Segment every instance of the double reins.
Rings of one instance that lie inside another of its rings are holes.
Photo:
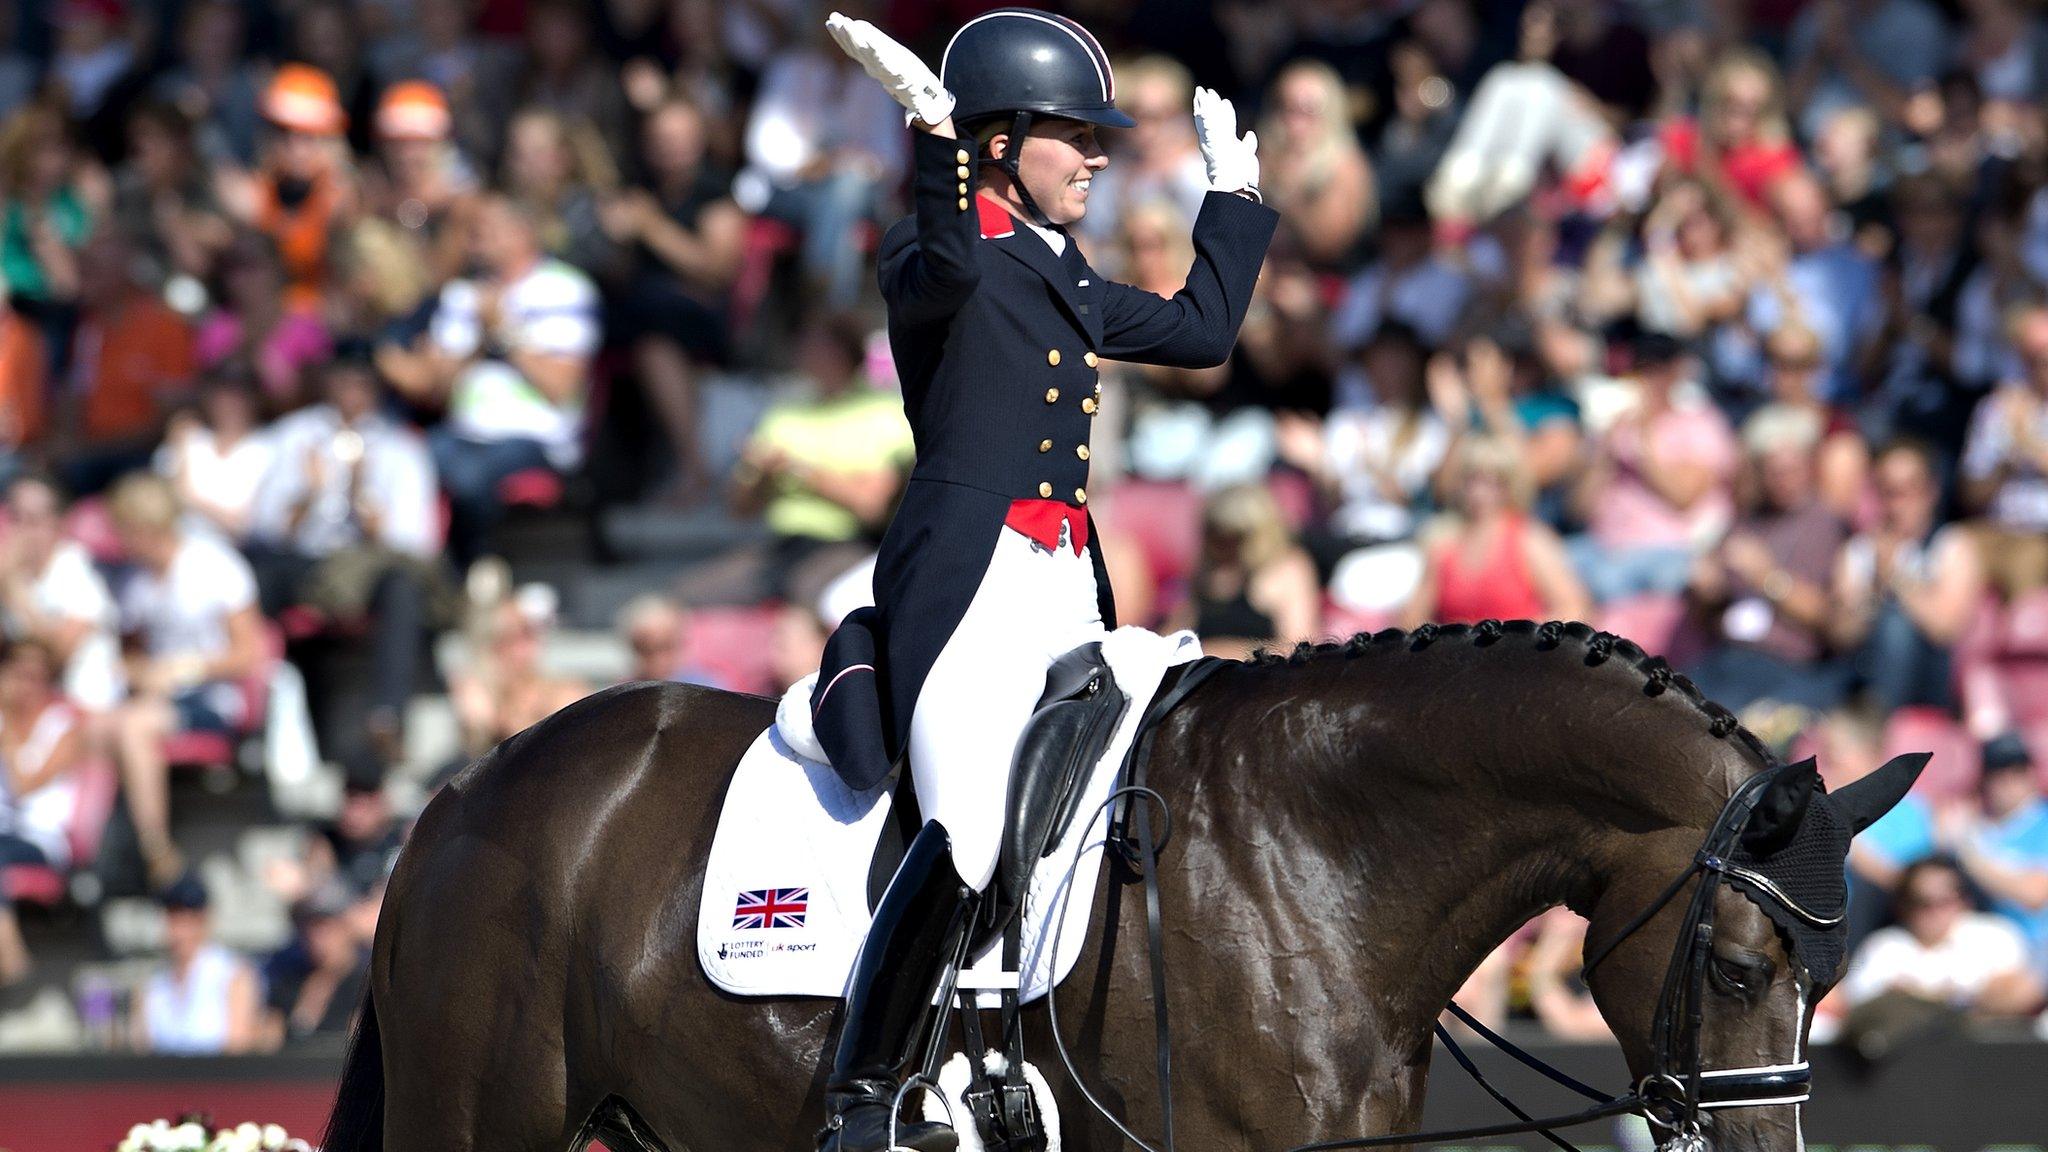
[[[1691,864],[1586,960],[1581,971],[1586,977],[1622,943],[1658,916],[1692,880],[1698,879],[1660,989],[1652,1030],[1652,1069],[1627,1093],[1613,1097],[1585,1084],[1498,1034],[1452,1001],[1446,1010],[1498,1050],[1594,1103],[1578,1112],[1534,1118],[1490,1082],[1441,1022],[1434,1027],[1437,1038],[1478,1085],[1518,1119],[1512,1123],[1329,1140],[1294,1146],[1285,1152],[1323,1152],[1538,1133],[1563,1152],[1582,1152],[1554,1131],[1625,1114],[1642,1115],[1659,1136],[1660,1148],[1705,1149],[1699,1113],[1710,1109],[1801,1103],[1810,1096],[1810,1070],[1806,1062],[1745,1068],[1703,1070],[1701,1022],[1714,935],[1714,902],[1730,871],[1749,876],[1726,860],[1762,793],[1784,768],[1781,764],[1750,778],[1729,798]],[[1171,813],[1162,795],[1144,783],[1150,726],[1130,753],[1130,782],[1112,792],[1089,818],[1090,825],[1105,810],[1122,802],[1107,839],[1122,863],[1144,882],[1149,966],[1155,1017],[1156,1066],[1162,1115],[1162,1141],[1157,1148],[1140,1137],[1087,1088],[1060,1032],[1056,988],[1046,990],[1053,1043],[1068,1075],[1087,1103],[1143,1152],[1175,1152],[1170,1018],[1166,995],[1164,932],[1156,869],[1171,835]],[[1058,894],[1062,905],[1070,898],[1074,876],[1089,845],[1084,836]],[[1058,957],[1064,917],[1056,910],[1051,955]],[[1158,806],[1162,833],[1154,839],[1150,809]],[[1796,914],[1812,916],[1788,899]]]

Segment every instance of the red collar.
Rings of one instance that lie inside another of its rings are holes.
[[[1060,530],[1062,523],[1066,524],[1070,544],[1078,557],[1088,542],[1088,518],[1085,509],[1056,500],[1027,498],[1012,501],[1004,522],[1049,550],[1057,550],[1060,542]]]
[[[976,197],[980,234],[983,239],[1000,239],[1013,235],[1015,230],[1015,218],[994,197],[977,193]]]

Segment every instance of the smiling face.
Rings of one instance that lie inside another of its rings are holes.
[[[1085,214],[1093,175],[1110,163],[1098,140],[1096,126],[1085,122],[1061,119],[1035,120],[1018,155],[1018,174],[1024,188],[1050,223],[1063,226],[1079,221]],[[1023,204],[1004,173],[998,173],[990,184],[1004,200],[1020,210]],[[1008,154],[1009,136],[1004,133],[991,139],[990,153],[999,158]]]

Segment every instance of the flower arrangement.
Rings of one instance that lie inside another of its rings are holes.
[[[247,1122],[231,1128],[224,1127],[210,1132],[204,1117],[186,1117],[176,1124],[160,1119],[148,1124],[136,1124],[117,1147],[116,1152],[314,1152],[306,1141],[290,1137],[283,1128],[275,1124],[263,1125]]]

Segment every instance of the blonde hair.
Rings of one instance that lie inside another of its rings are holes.
[[[1311,180],[1327,178],[1342,157],[1362,152],[1349,112],[1350,94],[1336,70],[1321,60],[1300,59],[1284,67],[1268,90],[1267,111],[1257,130],[1262,143],[1270,141],[1276,151],[1298,152],[1307,157],[1306,172]],[[1323,104],[1323,110],[1311,138],[1301,141],[1289,141],[1279,107],[1281,89],[1298,78],[1304,78],[1314,85]]]
[[[1113,75],[1121,82],[1119,86],[1125,93],[1142,84],[1157,82],[1169,85],[1174,93],[1174,102],[1179,106],[1191,105],[1195,83],[1192,74],[1183,64],[1168,56],[1154,53],[1139,56],[1115,67]]]
[[[19,194],[24,190],[37,157],[51,147],[67,143],[65,121],[62,113],[47,103],[29,103],[0,125],[0,194]]]
[[[1779,70],[1771,58],[1757,49],[1745,46],[1727,50],[1714,63],[1703,86],[1702,119],[1708,126],[1717,119],[1726,100],[1728,86],[1739,77],[1749,75],[1762,80],[1766,88],[1764,106],[1757,115],[1757,135],[1760,140],[1776,143],[1788,140],[1791,133],[1784,109],[1784,95]]]
[[[137,471],[120,479],[110,492],[107,503],[110,515],[118,528],[134,531],[167,531],[175,528],[182,510],[177,492],[169,481],[153,473]]]
[[[1149,198],[1136,204],[1126,211],[1119,226],[1117,239],[1124,266],[1124,273],[1128,275],[1136,257],[1129,240],[1136,230],[1148,227],[1155,228],[1163,235],[1168,254],[1166,261],[1168,266],[1183,270],[1192,264],[1195,256],[1189,220],[1172,201],[1159,198]],[[1170,290],[1177,291],[1181,285],[1175,283]],[[1153,286],[1143,285],[1150,291]]]
[[[1275,498],[1265,486],[1258,484],[1242,484],[1221,489],[1210,496],[1204,508],[1203,525],[1205,532],[1216,531],[1228,533],[1239,538],[1236,561],[1248,571],[1257,571],[1285,554],[1293,545],[1292,535]]]
[[[1452,451],[1446,463],[1446,490],[1455,494],[1473,474],[1492,476],[1501,482],[1512,507],[1525,512],[1531,505],[1535,495],[1533,482],[1526,469],[1519,449],[1506,439],[1491,435],[1476,435],[1463,438]]]
[[[385,317],[405,316],[414,310],[432,289],[431,273],[416,247],[398,226],[382,218],[366,217],[346,230],[337,246],[338,271],[348,274],[360,273],[372,287],[371,298]]]

